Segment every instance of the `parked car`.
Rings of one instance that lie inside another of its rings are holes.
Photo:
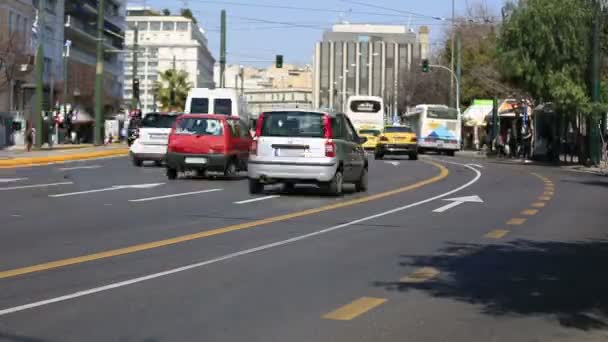
[[[251,147],[248,171],[250,193],[255,194],[262,192],[265,184],[276,183],[283,183],[288,189],[299,183],[316,183],[325,191],[335,195],[342,194],[343,183],[354,183],[357,191],[366,191],[368,184],[368,163],[362,145],[367,140],[358,136],[350,120],[343,113],[329,113],[296,109],[271,111],[260,114],[257,122],[256,135]]]
[[[418,146],[416,133],[409,127],[405,126],[386,126],[383,133],[380,137],[375,150],[375,159],[382,159],[387,155],[408,155],[410,160],[418,160]]]
[[[133,164],[138,167],[142,166],[144,161],[154,161],[157,166],[161,166],[166,156],[168,140],[169,134],[175,121],[179,114],[177,113],[148,113],[142,118],[140,126],[138,130],[138,137],[133,143],[130,148],[130,154]]]
[[[238,117],[222,115],[206,114],[184,114],[178,118],[170,135],[166,159],[166,172],[168,179],[176,179],[179,172],[194,171],[203,176],[207,171],[221,172],[228,177],[235,177],[239,171],[246,170],[250,147],[252,140],[247,124]]]

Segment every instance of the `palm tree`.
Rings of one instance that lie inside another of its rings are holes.
[[[160,80],[154,83],[153,92],[156,98],[161,104],[162,111],[183,111],[189,90],[194,86],[188,81],[188,73],[182,70],[169,69],[160,74]]]

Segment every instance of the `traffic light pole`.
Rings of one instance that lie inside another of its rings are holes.
[[[103,52],[104,36],[104,28],[105,6],[104,0],[98,0],[97,37],[96,75],[95,82],[95,115],[94,138],[94,145],[103,145],[104,139],[104,133],[105,129],[104,124],[103,101],[103,85],[104,63]]]
[[[44,23],[43,17],[44,9],[44,0],[39,0],[38,7],[38,43],[35,62],[36,80],[36,92],[32,122],[33,126],[36,129],[35,134],[35,146],[39,148],[43,143],[43,120],[42,116],[43,106],[43,98],[44,94],[43,85],[44,61],[44,50],[43,46],[44,40],[43,41]]]
[[[221,27],[220,50],[220,88],[225,88],[225,78],[226,56],[226,11],[222,9],[221,14]]]
[[[446,70],[451,73],[452,79],[455,83],[456,87],[456,107],[460,115],[460,83],[458,78],[455,72],[451,69],[445,66],[441,65],[429,65],[430,68],[437,68],[441,69]]]
[[[132,57],[133,64],[132,71],[133,69],[132,88],[132,98],[131,105],[132,109],[137,109],[139,105],[139,94],[136,95],[135,87],[135,83],[138,78],[138,55],[139,51],[138,42],[139,30],[137,24],[134,29],[134,39]]]

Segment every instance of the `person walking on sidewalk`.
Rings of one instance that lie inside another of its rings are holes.
[[[523,153],[522,152],[523,160],[525,161],[529,160],[531,151],[531,143],[532,135],[531,131],[529,127],[526,127],[524,133],[522,137]]]
[[[27,151],[29,152],[31,151],[34,140],[34,135],[35,131],[30,121],[26,121],[26,131],[25,138]]]

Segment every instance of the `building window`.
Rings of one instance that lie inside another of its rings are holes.
[[[135,28],[137,25],[137,23],[135,22],[127,22],[127,29],[130,30],[135,30]]]
[[[140,31],[147,31],[148,27],[148,22],[138,22],[137,24],[139,32]]]
[[[151,58],[156,58],[158,55],[158,48],[148,48],[148,52]]]
[[[175,22],[163,22],[163,31],[174,31],[175,29]]]
[[[150,22],[150,31],[160,31],[161,29],[161,22]]]
[[[156,75],[148,75],[148,80],[154,82],[158,80],[158,76]]]
[[[158,66],[158,62],[148,62],[148,66],[151,67],[156,67]]]
[[[177,31],[188,31],[188,22],[177,22]]]

